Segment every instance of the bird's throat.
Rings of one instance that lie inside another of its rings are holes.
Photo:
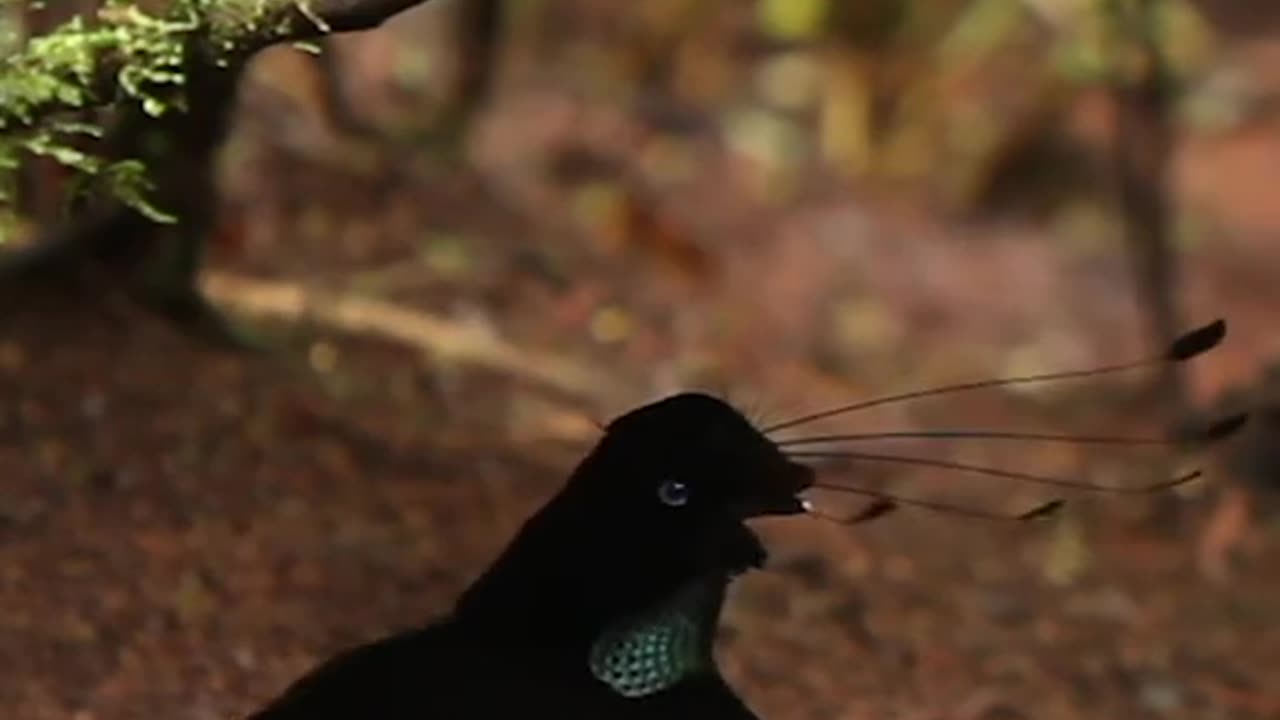
[[[588,661],[592,675],[624,697],[638,698],[664,691],[693,676],[714,671],[713,645],[720,612],[729,580],[728,576],[713,576],[691,582],[658,606],[615,623],[599,635],[591,646]]]

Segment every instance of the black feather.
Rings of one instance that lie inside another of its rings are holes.
[[[306,675],[250,720],[505,720],[516,717],[567,720],[749,720],[755,717],[720,676],[710,649],[726,588],[736,574],[764,562],[764,549],[743,521],[760,515],[804,512],[796,494],[810,485],[813,471],[790,460],[733,408],[710,395],[682,394],[642,407],[614,420],[559,493],[529,519],[497,561],[460,597],[453,613],[428,626],[345,652]],[[668,482],[680,482],[681,494],[658,491]]]

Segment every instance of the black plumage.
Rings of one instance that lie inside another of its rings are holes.
[[[789,460],[735,409],[711,396],[690,393],[674,396],[627,413],[609,424],[602,439],[571,475],[563,489],[529,519],[499,558],[460,597],[452,614],[424,627],[344,652],[301,679],[250,720],[462,720],[518,717],[595,720],[657,719],[746,720],[755,717],[720,676],[711,650],[725,589],[737,574],[763,563],[766,551],[743,521],[756,516],[803,513],[797,494],[812,483],[812,471]]]
[[[1099,368],[956,384],[842,405],[759,429],[729,405],[706,394],[682,393],[618,417],[556,495],[527,521],[499,558],[459,598],[452,613],[427,626],[344,652],[305,676],[249,720],[494,720],[514,717],[565,720],[750,720],[756,717],[721,677],[711,649],[726,590],[736,575],[763,564],[766,552],[745,521],[763,515],[793,515],[807,511],[797,493],[813,487],[865,497],[871,504],[846,519],[815,513],[848,524],[869,521],[902,505],[986,519],[1023,521],[1042,517],[1063,506],[1057,498],[1015,514],[986,511],[823,481],[792,458],[839,458],[930,467],[1080,491],[1132,494],[1162,492],[1199,476],[1198,471],[1144,487],[1121,487],[914,457],[861,452],[841,444],[896,437],[931,439],[1000,439],[1008,441],[1202,446],[1219,442],[1245,425],[1242,413],[1191,431],[1179,441],[974,431],[884,433],[808,436],[773,443],[766,434],[893,402],[1017,384],[1088,377],[1184,362],[1215,347],[1226,334],[1225,322],[1216,321],[1183,335],[1157,357]]]

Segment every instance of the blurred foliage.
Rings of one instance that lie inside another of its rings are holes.
[[[459,25],[450,31],[458,62],[474,67],[442,85],[488,77],[502,54],[531,51],[538,62],[520,64],[519,70],[559,72],[563,80],[612,97],[662,95],[715,117],[729,145],[759,166],[762,190],[783,195],[810,159],[860,181],[921,189],[949,207],[965,210],[999,209],[1010,192],[1016,205],[1041,190],[1050,195],[1044,206],[1078,215],[1078,207],[1056,208],[1071,187],[1097,188],[1088,153],[1080,152],[1079,101],[1133,74],[1140,58],[1129,45],[1129,30],[1118,20],[1136,0],[871,0],[853,3],[828,0],[659,0],[635,6],[616,6],[594,0],[504,0],[498,49],[468,41]],[[84,89],[76,58],[105,46],[130,54],[133,79],[121,77],[126,96],[158,114],[181,101],[180,40],[196,20],[202,0],[175,0],[161,18],[140,11],[136,2],[108,0],[106,13],[93,24],[75,20],[6,59],[0,77],[0,95],[8,105],[51,93],[72,96]],[[54,121],[29,132],[0,131],[0,192],[12,193],[13,168],[23,155],[46,154],[158,218],[160,209],[148,206],[144,177],[129,167],[107,169],[84,150],[86,134],[102,130],[86,123]],[[1155,0],[1156,33],[1177,89],[1209,84],[1217,49],[1213,32],[1188,0]],[[406,66],[406,52],[420,58],[412,67],[440,68],[438,49],[420,43],[395,49],[397,67]],[[1212,92],[1209,100],[1193,95],[1187,105],[1200,118],[1232,118],[1234,114],[1217,106],[1232,99]],[[19,37],[9,12],[0,43],[14,47]],[[464,87],[444,89],[445,94],[467,94]],[[22,0],[5,0],[11,10]]]
[[[974,0],[970,2],[892,2],[842,3],[819,0],[792,3],[781,0],[759,0],[759,18],[765,32],[778,39],[807,41],[823,49],[824,81],[819,101],[821,154],[831,165],[852,175],[927,180],[950,201],[963,207],[982,201],[983,189],[998,180],[991,175],[1020,164],[1004,157],[1060,140],[1042,136],[1063,133],[1063,121],[1079,96],[1133,75],[1136,57],[1128,41],[1130,30],[1117,21],[1128,0]],[[1214,39],[1193,8],[1181,0],[1157,1],[1154,32],[1176,82],[1183,85],[1204,71],[1213,57]]]
[[[662,98],[716,117],[727,143],[761,169],[765,192],[784,192],[813,160],[858,181],[921,189],[951,208],[980,211],[997,204],[1008,187],[1027,193],[1057,185],[1095,189],[1105,161],[1081,152],[1081,144],[1097,148],[1099,138],[1097,107],[1086,107],[1097,94],[1136,76],[1143,58],[1134,46],[1135,29],[1126,25],[1134,0],[871,0],[853,3],[828,0],[748,0],[693,3],[675,0],[622,9],[587,0],[560,3],[522,2],[510,17],[511,38],[529,39],[531,26],[540,24],[540,72],[551,66],[563,79],[608,97]],[[1221,92],[1207,98],[1190,91],[1209,90],[1218,57],[1218,38],[1188,0],[1154,0],[1152,28],[1180,103],[1201,118],[1231,118],[1234,112],[1216,106],[1233,101]]]

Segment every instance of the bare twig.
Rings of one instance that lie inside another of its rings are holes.
[[[378,336],[412,347],[427,356],[469,363],[544,384],[570,394],[597,398],[605,395],[608,379],[592,369],[561,357],[517,347],[480,328],[456,322],[398,304],[346,293],[325,292],[294,283],[271,281],[230,274],[210,272],[204,278],[203,289],[210,298],[227,308],[252,314],[294,321],[306,319],[346,332]]]

